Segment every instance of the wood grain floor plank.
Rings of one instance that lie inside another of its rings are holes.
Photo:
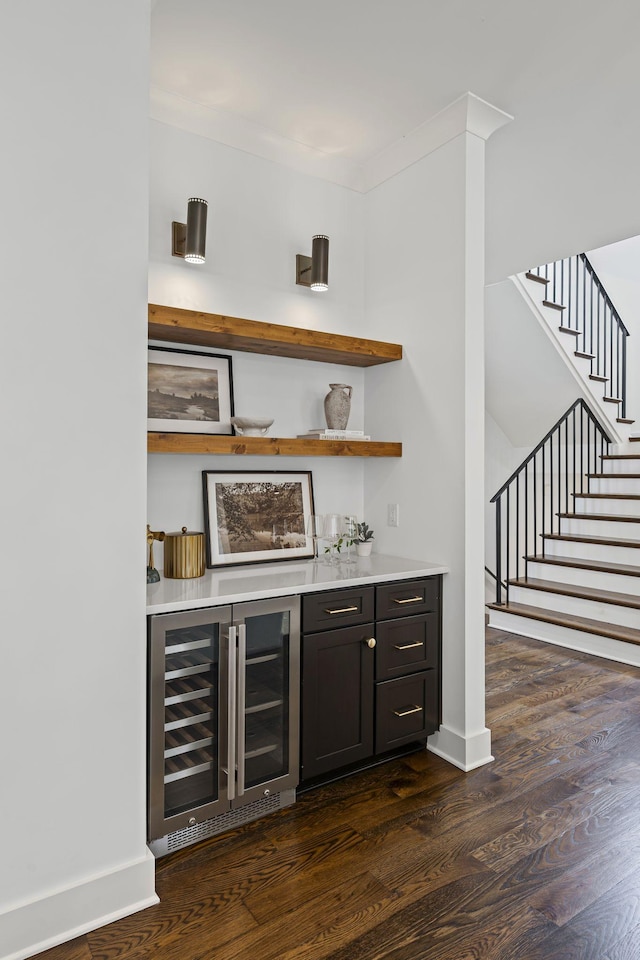
[[[283,907],[270,922],[262,924],[222,950],[213,950],[212,957],[228,960],[244,960],[249,957],[271,960],[290,953],[294,955],[299,952],[300,946],[321,936],[332,925],[352,924],[359,915],[378,916],[384,906],[393,903],[396,897],[371,875],[364,873],[352,877],[310,899],[305,895],[295,909]],[[279,901],[279,891],[276,887],[271,894],[275,902]]]
[[[72,940],[49,949],[38,954],[39,960],[94,960],[88,944],[87,937],[83,935]]]
[[[249,911],[239,900],[227,900],[219,894],[208,897],[201,894],[197,896],[187,887],[179,898],[177,894],[162,899],[160,904],[133,916],[101,928],[88,934],[87,938],[93,960],[124,960],[130,958],[137,960],[149,960],[161,954],[163,960],[182,960],[186,940],[198,951],[208,949],[212,938],[212,918],[215,917],[215,944],[222,947],[258,925]]]
[[[575,830],[581,823],[593,824],[593,830],[601,820],[607,822],[616,817],[629,805],[633,806],[636,816],[640,817],[640,797],[634,802],[636,789],[630,787],[625,796],[619,797],[606,787],[598,786],[582,791],[575,790],[572,796],[539,812],[528,812],[523,822],[514,828],[498,835],[488,842],[472,851],[474,857],[495,871],[500,871],[524,858],[528,854]]]
[[[640,830],[635,834],[626,834],[624,844],[614,843],[607,848],[601,835],[590,846],[583,842],[580,847],[581,858],[579,863],[546,886],[530,900],[530,905],[540,912],[557,926],[562,926],[612,888],[622,879],[635,870],[640,852]],[[616,831],[615,835],[617,840],[620,831]]]
[[[614,946],[609,950],[606,956],[602,960],[638,960],[640,957],[640,926],[637,926],[632,929]]]

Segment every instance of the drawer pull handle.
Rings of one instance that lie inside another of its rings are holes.
[[[424,599],[423,596],[416,596],[408,598],[401,599],[393,598],[393,602],[400,605],[405,604],[419,602],[423,602]]]
[[[403,650],[420,647],[424,646],[424,641],[416,642],[398,645],[397,643],[394,648],[398,650]]]
[[[417,705],[413,705],[407,709],[401,710],[395,710],[393,711],[396,716],[400,718],[409,715],[414,714],[418,712],[422,712],[423,708]]]
[[[371,649],[375,648],[376,644],[376,639],[372,637],[373,638],[364,639],[363,642]]]
[[[349,606],[344,608],[334,609],[325,609],[325,613],[332,615],[350,612],[358,611],[358,606]]]

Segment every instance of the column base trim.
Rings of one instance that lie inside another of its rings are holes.
[[[494,760],[491,750],[491,731],[487,728],[470,737],[465,737],[442,724],[438,732],[430,737],[427,742],[427,749],[466,772],[488,763]]]

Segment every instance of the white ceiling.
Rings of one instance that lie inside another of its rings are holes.
[[[356,189],[367,189],[366,167],[382,152],[397,148],[409,134],[468,91],[516,118],[491,138],[487,168],[489,267],[499,277],[523,267],[524,251],[510,253],[512,238],[526,223],[536,262],[638,233],[636,210],[629,207],[630,188],[636,184],[640,145],[637,104],[640,5],[626,0],[466,0],[254,0],[155,0],[152,13],[151,114],[156,119]],[[584,210],[585,190],[592,191],[593,217]],[[557,249],[537,251],[554,237]]]
[[[618,4],[586,3],[582,0],[540,0],[536,5],[520,0],[325,0],[321,3],[294,0],[157,0],[153,10],[151,76],[153,87],[216,112],[225,112],[275,137],[363,164],[468,91],[517,116],[521,102],[544,97],[570,62],[577,83],[583,70],[591,70],[590,50],[596,45],[602,58],[619,49],[621,22],[611,15]],[[625,1],[630,13],[636,5]]]

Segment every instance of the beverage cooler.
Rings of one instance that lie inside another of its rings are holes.
[[[300,598],[294,597],[243,603],[178,613],[149,616],[148,814],[148,843],[156,857],[254,819],[294,802],[299,771]]]

